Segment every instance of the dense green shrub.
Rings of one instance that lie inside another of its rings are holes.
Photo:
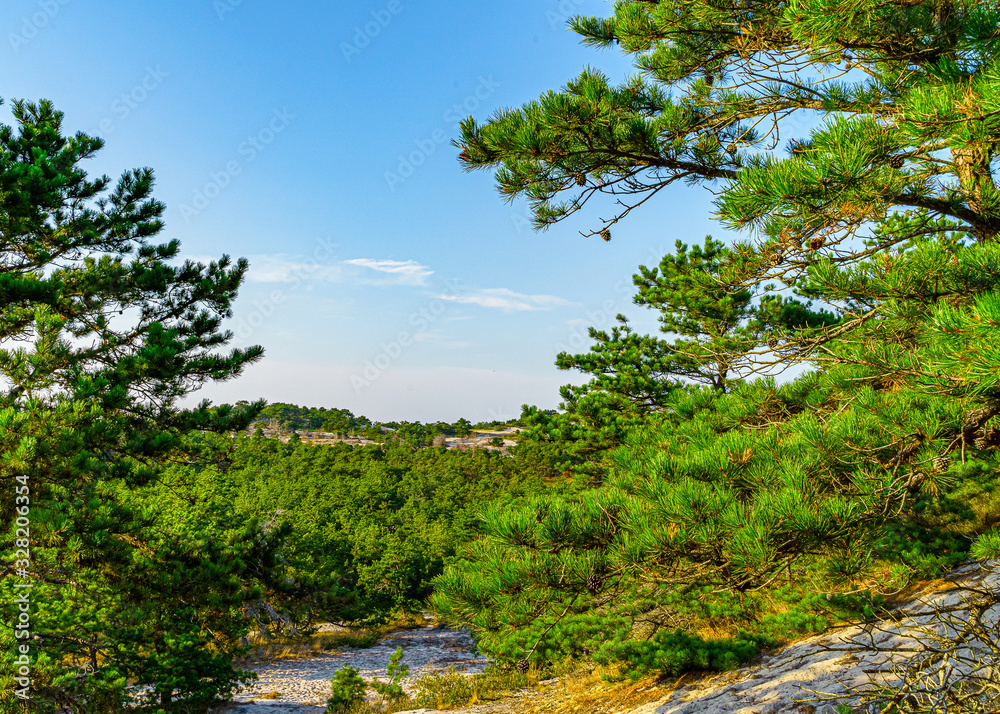
[[[344,444],[314,446],[252,436],[229,442],[227,458],[218,465],[203,467],[178,466],[168,469],[162,482],[143,496],[189,521],[210,519],[224,513],[227,520],[256,519],[261,523],[284,527],[283,570],[290,580],[265,594],[269,603],[301,625],[319,618],[342,622],[382,621],[399,609],[419,610],[431,589],[430,581],[439,574],[459,546],[474,539],[481,529],[480,512],[491,501],[515,502],[520,497],[573,486],[548,486],[531,466],[487,449],[471,452],[431,448],[416,450],[405,444],[390,442],[379,446],[355,447]],[[262,616],[260,625],[279,630],[289,626]]]
[[[965,460],[942,470],[937,456],[965,432],[969,413],[979,408],[977,398],[927,394],[919,384],[873,388],[864,381],[871,370],[848,365],[805,375],[783,386],[767,379],[733,386],[729,393],[691,388],[671,394],[665,412],[651,417],[610,454],[612,467],[599,488],[564,497],[542,494],[513,507],[498,504],[484,514],[485,537],[469,545],[438,581],[431,601],[444,617],[473,627],[482,650],[507,662],[529,659],[543,666],[566,655],[596,655],[607,661],[621,657],[633,676],[658,665],[664,673],[691,667],[721,668],[740,660],[749,648],[819,631],[840,620],[877,614],[881,592],[896,590],[911,579],[931,577],[968,556],[971,537],[995,519],[995,445],[979,436],[980,447],[966,449]],[[688,633],[704,628],[720,633],[717,649],[696,647],[672,634],[679,629]],[[921,434],[910,441],[886,434]],[[740,655],[727,659],[727,641]]]
[[[346,664],[330,679],[331,685],[331,696],[327,701],[327,711],[331,714],[347,711],[356,703],[362,701],[368,684],[361,676],[356,668]]]
[[[774,643],[741,632],[733,639],[705,639],[682,630],[660,631],[649,640],[626,640],[609,643],[595,653],[594,659],[600,663],[621,662],[628,663],[627,675],[635,679],[651,673],[675,676],[691,670],[723,671],[735,668],[755,657],[762,647]]]

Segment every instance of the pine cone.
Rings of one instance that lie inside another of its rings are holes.
[[[601,587],[604,579],[600,575],[592,574],[587,578],[586,585],[587,589],[594,595]]]
[[[977,437],[974,441],[974,445],[977,449],[984,450],[989,447],[989,438],[984,435]]]
[[[766,341],[767,346],[772,349],[776,348],[778,345],[778,339],[773,336],[769,336]]]
[[[905,161],[904,157],[900,156],[893,156],[889,158],[888,164],[891,168],[896,169],[900,169],[904,166]]]
[[[732,156],[735,156],[737,152],[737,148],[735,143],[731,143],[726,146],[726,152]]]
[[[942,472],[947,470],[950,464],[950,458],[946,456],[938,456],[932,460],[932,465],[935,472]]]
[[[516,663],[515,667],[518,672],[524,674],[528,672],[529,668],[529,663],[527,659],[522,659]]]
[[[611,239],[611,234],[610,230],[606,229],[602,229],[600,232],[600,236],[605,242],[609,242]]]
[[[705,81],[706,85],[710,87],[713,86],[714,82],[714,75],[710,73],[709,73],[705,75]]]
[[[574,175],[574,180],[578,186],[585,186],[587,182],[585,174],[581,172],[575,172]]]
[[[768,261],[771,266],[776,267],[782,263],[784,259],[780,253],[773,253],[768,257]]]
[[[814,237],[809,242],[809,246],[813,251],[818,250],[824,246],[826,240],[822,237]]]

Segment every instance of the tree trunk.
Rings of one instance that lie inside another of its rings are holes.
[[[968,207],[980,216],[980,225],[976,227],[980,239],[995,240],[1000,232],[1000,217],[989,208],[990,204],[996,205],[997,195],[997,188],[990,169],[991,155],[991,148],[987,146],[968,145],[961,148],[952,148],[952,155],[956,175],[965,194]]]

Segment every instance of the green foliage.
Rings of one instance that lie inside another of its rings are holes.
[[[521,496],[550,489],[532,469],[497,452],[432,449],[414,450],[409,444],[391,441],[377,447],[295,445],[258,437],[241,438],[231,442],[227,461],[219,467],[175,467],[168,470],[153,500],[187,515],[188,519],[204,519],[219,511],[236,521],[253,519],[286,527],[282,549],[283,579],[269,584],[261,597],[295,622],[312,622],[319,618],[337,622],[381,622],[400,609],[420,610],[423,599],[430,593],[430,581],[440,573],[459,545],[474,539],[481,527],[477,516],[484,505],[496,499],[512,501]],[[285,627],[264,609],[256,608],[259,630],[268,631]]]
[[[584,385],[566,385],[561,390],[565,414],[552,415],[525,407],[522,420],[529,428],[522,440],[566,443],[569,454],[562,467],[597,476],[604,472],[601,456],[623,442],[628,431],[640,426],[648,415],[666,408],[674,391],[701,384],[726,392],[733,380],[750,373],[760,358],[756,350],[760,340],[774,340],[774,331],[825,328],[838,322],[829,311],[812,311],[807,303],[787,297],[770,297],[754,305],[752,300],[757,284],[730,291],[718,289],[724,281],[720,273],[725,262],[734,258],[734,251],[708,236],[702,246],[676,242],[676,254],[664,256],[657,268],[642,267],[632,278],[638,290],[634,303],[658,310],[662,332],[674,338],[670,340],[634,333],[623,314],[610,332],[590,328],[590,337],[596,341],[587,354],[559,353],[555,364],[561,369],[576,369],[593,377]]]
[[[235,377],[262,354],[258,347],[219,353],[232,336],[221,327],[247,269],[246,261],[178,264],[179,244],[151,242],[163,227],[149,169],[90,180],[78,165],[102,147],[99,139],[62,135],[62,116],[48,104],[14,103],[16,126],[0,128],[0,483],[27,485],[19,502],[12,487],[0,492],[5,524],[30,500],[32,619],[32,702],[37,711],[121,710],[129,684],[145,688],[139,711],[202,711],[251,676],[232,666],[253,624],[262,636],[321,618],[376,623],[427,598],[450,621],[472,627],[481,650],[504,662],[547,666],[574,656],[624,662],[627,676],[736,667],[760,647],[879,611],[881,594],[965,559],[1000,554],[996,476],[1000,460],[1000,195],[992,171],[1000,138],[999,3],[990,1],[919,2],[772,0],[723,6],[712,0],[621,1],[609,18],[576,17],[570,23],[589,45],[618,47],[632,56],[639,74],[616,86],[594,69],[520,109],[462,123],[461,160],[467,168],[493,168],[503,195],[529,199],[539,228],[564,220],[601,192],[616,196],[618,209],[593,234],[611,240],[610,227],[675,180],[715,184],[717,215],[726,227],[748,231],[729,247],[713,239],[677,250],[635,276],[638,304],[658,310],[665,338],[637,335],[623,316],[610,331],[593,330],[589,353],[558,355],[558,366],[590,374],[589,384],[563,389],[565,414],[524,408],[524,432],[509,456],[427,449],[440,434],[469,435],[473,424],[375,424],[346,410],[252,404],[182,410],[178,400],[205,383]],[[243,432],[254,419],[284,428],[356,433],[385,443],[377,447],[319,446],[216,435]],[[7,571],[0,582],[0,704],[13,703],[15,587],[25,576]],[[359,707],[366,683],[348,666],[332,680],[331,708]],[[425,688],[436,703],[478,697],[476,686],[443,675]],[[397,650],[376,690],[394,707],[406,669]],[[2,548],[5,562],[16,562],[20,534],[10,525]],[[785,156],[776,152],[779,130],[794,134]],[[798,374],[779,386],[773,374],[790,367]]]
[[[14,126],[0,126],[0,409],[0,508],[6,533],[0,548],[4,563],[27,560],[27,574],[7,568],[0,580],[0,707],[15,707],[13,672],[19,644],[27,644],[31,663],[30,708],[38,712],[118,710],[126,700],[126,685],[147,689],[139,710],[200,711],[253,676],[233,667],[248,625],[240,610],[274,574],[284,531],[261,534],[254,521],[231,521],[223,513],[197,523],[142,497],[156,486],[165,462],[202,463],[217,456],[214,445],[187,437],[194,432],[210,434],[246,429],[262,404],[181,409],[180,399],[204,385],[234,377],[263,354],[259,347],[223,351],[232,335],[222,328],[249,265],[225,256],[206,265],[181,259],[178,241],[154,242],[163,227],[163,205],[153,197],[153,173],[150,169],[127,170],[115,184],[107,176],[88,177],[81,163],[95,156],[104,142],[84,134],[64,135],[61,115],[48,103],[13,102]],[[16,585],[31,581],[31,639],[16,640]],[[18,537],[15,513],[30,522]]]
[[[423,675],[416,683],[415,701],[419,707],[433,707],[437,709],[456,707],[461,707],[471,703],[476,695],[476,689],[473,684],[472,678],[457,672],[453,668],[449,668],[447,672],[433,672]]]
[[[639,72],[616,87],[596,69],[522,107],[463,122],[460,160],[466,168],[492,169],[504,197],[528,199],[540,229],[568,218],[599,193],[614,195],[617,209],[589,234],[611,240],[610,227],[676,180],[712,185],[718,219],[728,228],[747,231],[730,245],[679,246],[655,269],[639,268],[637,302],[656,309],[669,340],[635,335],[624,318],[610,332],[592,331],[595,344],[587,355],[559,355],[559,365],[591,374],[590,384],[564,389],[566,415],[525,410],[525,440],[555,464],[593,476],[593,489],[568,496],[542,496],[485,514],[484,533],[438,580],[433,603],[447,618],[473,627],[482,649],[504,660],[550,661],[567,653],[626,659],[632,673],[732,666],[757,645],[822,628],[837,618],[875,613],[879,595],[968,558],[970,540],[997,523],[996,474],[1000,444],[1000,195],[992,170],[1000,134],[996,2],[767,1],[724,6],[709,0],[616,3],[611,18],[574,17],[569,24],[590,45],[621,48]],[[976,540],[972,553],[984,558],[998,549],[994,530]],[[791,367],[798,375],[779,387],[773,376]],[[786,156],[774,150],[791,135]]]
[[[534,406],[523,405],[521,419],[526,428],[519,436],[514,452],[520,462],[530,464],[551,480],[559,478],[598,482],[606,470],[606,460],[608,451],[622,442],[629,427],[638,423],[634,409],[619,396],[599,390],[579,397],[575,403],[573,412],[558,413],[553,410],[541,410]]]
[[[337,434],[359,436],[381,442],[387,439],[408,445],[412,448],[425,448],[431,446],[436,436],[451,436],[466,437],[472,433],[473,424],[463,417],[453,423],[439,422],[425,424],[420,422],[394,421],[380,423],[374,422],[363,416],[357,417],[349,410],[297,406],[284,403],[272,403],[263,408],[255,422],[259,426],[268,426],[277,430],[294,431],[319,431]],[[490,429],[509,426],[507,422],[492,421],[475,426],[484,429]]]
[[[470,435],[472,424],[467,419],[461,418],[454,424],[454,434],[459,437],[464,437]]]
[[[372,426],[372,422],[364,416],[356,417],[351,411],[344,409],[310,408],[283,403],[270,403],[262,409],[256,421],[259,425],[272,423],[284,429],[295,431],[300,430],[319,431],[348,434],[355,433],[363,428]]]
[[[970,534],[993,519],[992,471],[997,466],[996,443],[979,436],[980,447],[942,472],[940,455],[970,433],[969,414],[978,410],[977,398],[930,392],[921,378],[886,384],[872,368],[846,365],[807,375],[781,386],[768,379],[733,384],[729,394],[710,389],[675,390],[662,411],[628,433],[626,443],[611,452],[612,468],[600,488],[565,497],[543,494],[514,507],[498,503],[484,515],[485,537],[471,544],[436,583],[432,603],[445,618],[474,627],[481,650],[508,662],[531,657],[543,665],[569,655],[626,660],[626,671],[636,677],[658,662],[662,672],[731,666],[763,643],[779,643],[798,633],[818,632],[836,620],[875,614],[878,590],[894,590],[911,578],[930,577],[967,557]],[[702,627],[733,633],[714,644],[696,647],[676,633],[679,625],[687,637]],[[862,591],[849,599],[835,596],[842,589]]]
[[[992,114],[1000,98],[996,76],[998,3],[973,0],[887,4],[871,0],[848,6],[823,0],[757,2],[733,8],[707,0],[616,3],[611,18],[575,17],[568,23],[587,45],[618,48],[631,57],[637,72],[617,87],[593,68],[519,109],[501,111],[482,124],[471,117],[462,123],[460,160],[467,169],[493,169],[502,196],[528,198],[538,227],[547,227],[583,209],[594,196],[604,193],[618,198],[617,210],[592,232],[610,240],[610,227],[672,182],[716,183],[718,215],[725,225],[758,229],[774,240],[765,250],[741,256],[747,268],[787,273],[787,260],[807,262],[812,251],[855,253],[850,232],[895,210],[928,209],[959,221],[980,237],[997,233],[998,196],[990,174],[990,152],[1000,127]],[[787,158],[766,149],[787,141]]]
[[[513,668],[490,665],[482,673],[469,676],[458,672],[451,668],[444,672],[438,671],[427,673],[417,680],[413,706],[439,709],[444,708],[461,707],[471,704],[498,699],[508,692],[531,686],[538,681],[537,671],[520,672]]]
[[[379,703],[380,709],[386,700],[391,701],[402,699],[406,695],[399,682],[409,674],[408,665],[402,664],[403,652],[401,647],[397,647],[390,659],[386,669],[387,683],[373,678],[369,685],[381,696]]]
[[[362,701],[368,684],[354,667],[345,664],[330,680],[331,684],[331,696],[327,701],[327,711],[331,714],[347,711],[356,703]]]
[[[994,529],[979,536],[970,549],[970,553],[973,557],[981,559],[995,559],[1000,557],[1000,530]]]
[[[628,674],[633,680],[652,673],[674,676],[693,670],[724,671],[736,668],[756,656],[761,647],[771,643],[758,637],[741,634],[734,639],[708,640],[680,630],[658,632],[652,639],[616,642],[595,653],[594,659],[599,662],[623,661],[629,664]]]
[[[385,711],[387,706],[391,709],[393,704],[407,697],[399,682],[409,674],[408,665],[402,664],[403,654],[402,648],[398,647],[387,664],[386,674],[388,681],[384,682],[376,678],[369,681],[364,680],[356,669],[347,664],[330,679],[332,696],[328,700],[327,712],[334,714],[341,712],[358,711],[364,701],[366,689],[370,687],[382,697],[377,701],[364,709],[379,712]]]

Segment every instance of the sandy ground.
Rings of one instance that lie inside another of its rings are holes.
[[[409,666],[409,675],[400,683],[409,694],[415,691],[415,683],[423,674],[451,669],[469,675],[482,672],[488,662],[486,658],[472,654],[473,642],[468,633],[440,627],[425,627],[393,633],[369,649],[348,648],[302,659],[282,659],[250,667],[258,673],[259,679],[236,694],[230,711],[234,714],[281,714],[296,712],[314,712],[323,707],[330,694],[330,678],[345,665],[352,665],[366,679],[386,679],[385,670],[390,657],[399,646],[404,650],[403,664]]]

